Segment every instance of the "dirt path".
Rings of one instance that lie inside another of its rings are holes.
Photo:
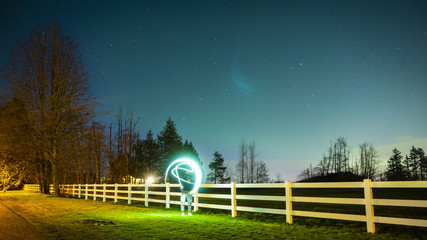
[[[7,206],[7,201],[1,200],[0,203],[0,239],[9,240],[21,239],[40,240],[48,239],[48,238],[39,233],[33,225],[18,213],[12,209]]]

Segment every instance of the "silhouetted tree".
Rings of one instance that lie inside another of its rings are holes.
[[[427,158],[422,148],[415,148],[413,145],[410,151],[409,156],[409,158],[407,155],[404,161],[404,169],[408,179],[411,180],[423,180],[427,179]]]
[[[346,172],[349,170],[349,149],[346,138],[342,137],[339,137],[335,143],[334,145],[333,152],[333,163],[334,171],[335,173]]]
[[[256,158],[258,155],[255,150],[256,146],[255,142],[248,144],[246,140],[242,138],[239,148],[239,160],[236,165],[236,173],[238,180],[238,182],[243,183],[252,183],[260,181],[264,182],[267,177],[268,179],[268,170],[265,164],[256,160]]]
[[[159,177],[164,178],[166,170],[170,162],[174,160],[178,155],[181,151],[183,146],[181,137],[178,133],[175,124],[170,117],[166,120],[166,124],[163,128],[159,135],[157,136],[159,148],[160,160],[156,163],[155,167],[156,171],[161,176]]]
[[[160,176],[161,174],[160,172],[156,172],[155,166],[159,161],[159,147],[157,143],[156,139],[153,138],[153,134],[151,128],[147,133],[145,140],[137,140],[136,158],[141,170],[140,174],[145,181],[149,177]]]
[[[248,171],[249,181],[247,182],[253,183],[257,180],[255,180],[256,176],[256,167],[257,169],[256,159],[255,159],[258,154],[256,153],[255,148],[255,142],[251,142],[247,147],[248,153],[248,161],[247,163],[248,167]]]
[[[224,160],[222,155],[217,151],[214,154],[214,158],[212,162],[209,164],[209,168],[211,171],[207,176],[208,181],[209,181],[215,184],[219,183],[221,184],[230,182],[230,177],[225,176],[227,168],[224,164]]]
[[[402,157],[400,150],[399,152],[396,148],[393,150],[393,154],[388,161],[388,166],[385,174],[387,178],[387,180],[392,181],[399,181],[406,180],[406,177],[404,173],[402,162],[403,156]]]
[[[246,141],[243,138],[239,146],[239,160],[236,166],[236,172],[238,176],[238,180],[240,183],[244,183],[247,175],[247,164],[248,160],[247,145]]]
[[[119,110],[116,114],[117,125],[116,140],[116,152],[111,165],[110,166],[110,174],[114,182],[125,182],[127,183],[131,181],[131,177],[136,174],[137,168],[135,157],[135,146],[138,135],[135,130],[136,126],[140,119],[135,117],[132,109],[127,108],[126,115],[124,117],[123,111],[121,107],[119,107]]]
[[[267,165],[262,161],[258,161],[254,164],[256,165],[255,175],[255,179],[256,183],[268,183],[269,181],[269,177]]]
[[[63,162],[67,160],[63,151],[70,146],[74,130],[82,123],[87,126],[94,116],[95,101],[88,92],[88,74],[84,67],[81,53],[78,49],[77,41],[71,37],[64,34],[57,23],[46,27],[38,27],[29,38],[18,42],[11,54],[9,63],[2,70],[2,74],[10,86],[9,92],[11,97],[19,100],[25,108],[27,124],[31,130],[30,133],[33,140],[42,153],[42,158],[47,160],[50,166],[56,197],[59,193],[59,183]]]
[[[199,155],[192,142],[187,140],[185,140],[184,144],[183,144],[180,153],[179,151],[179,155],[189,157],[194,160],[198,162],[201,168],[203,169],[203,163],[199,156]]]
[[[405,177],[406,180],[412,180],[411,173],[410,163],[410,159],[407,154],[404,159],[403,162],[403,170]]]
[[[420,176],[421,176],[420,180],[427,180],[427,156],[422,148],[418,148],[418,152],[420,159]]]
[[[330,162],[328,158],[331,156],[323,155],[323,157],[321,161],[320,160],[318,164],[315,168],[315,171],[317,175],[321,176],[325,176],[329,174],[330,168]]]
[[[360,166],[361,170],[360,175],[364,178],[368,178],[372,179],[377,173],[378,169],[378,155],[376,149],[374,148],[372,144],[364,143],[359,145],[360,160]]]
[[[409,154],[409,163],[411,179],[414,180],[419,180],[420,176],[419,177],[420,158],[417,150],[413,145],[412,147]]]

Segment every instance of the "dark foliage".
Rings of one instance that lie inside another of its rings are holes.
[[[334,173],[323,176],[316,176],[306,179],[301,180],[298,182],[348,182],[363,181],[363,177],[360,176],[350,172],[343,172],[339,173]]]

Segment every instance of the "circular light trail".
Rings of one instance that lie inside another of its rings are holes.
[[[199,166],[194,160],[187,158],[179,158],[171,163],[168,168],[166,172],[165,179],[165,183],[168,176],[169,170],[171,170],[171,174],[177,179],[181,187],[183,189],[182,182],[185,182],[193,185],[193,186],[192,190],[188,193],[193,194],[197,191],[201,184],[202,178],[202,174],[201,170]],[[196,174],[195,175],[195,182],[191,182],[181,177],[180,177],[179,173],[184,171]]]

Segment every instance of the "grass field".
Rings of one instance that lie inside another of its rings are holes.
[[[166,209],[160,206],[151,206],[147,209],[141,204],[127,205],[124,201],[115,204],[110,201],[106,202],[71,198],[55,198],[45,195],[20,191],[12,191],[0,194],[1,202],[19,213],[36,226],[40,232],[53,239],[427,239],[427,231],[423,228],[392,226],[379,226],[377,234],[368,234],[363,223],[303,218],[295,218],[295,224],[289,225],[284,223],[284,216],[239,213],[239,218],[231,218],[229,214],[219,212],[215,213],[203,209],[191,217],[181,217],[179,208]]]

